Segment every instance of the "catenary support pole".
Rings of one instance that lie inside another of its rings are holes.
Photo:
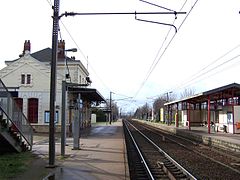
[[[211,128],[210,130],[211,127],[211,123],[210,125],[211,120],[211,116],[210,107],[210,96],[208,96],[208,134],[212,133],[211,132]]]
[[[62,81],[62,111],[61,118],[62,116],[61,120],[62,118],[61,125],[61,156],[65,156],[65,152],[66,138],[66,111],[65,113],[66,109],[66,81]]]
[[[112,122],[112,92],[110,92],[110,106],[109,104],[110,108],[110,115],[109,124],[113,123]]]
[[[176,122],[175,123],[176,127],[179,127],[179,113],[178,115],[179,111],[179,103],[177,103],[176,112]]]
[[[188,125],[188,129],[191,130],[191,124],[190,111],[190,103],[187,103],[187,115]]]
[[[59,0],[54,0],[53,13],[53,21],[52,40],[52,53],[51,70],[50,89],[50,112],[49,131],[49,167],[54,167],[55,165],[55,127],[54,123],[55,119],[55,109],[56,89],[56,76],[57,56],[57,49],[58,37],[59,17]]]

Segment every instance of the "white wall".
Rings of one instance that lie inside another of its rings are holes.
[[[234,106],[234,119],[235,127],[234,125],[235,129],[235,133],[240,133],[240,127],[238,130],[237,128],[237,124],[240,123],[240,106]]]
[[[96,123],[96,114],[91,114],[91,121],[92,125],[94,123]]]
[[[187,110],[183,110],[182,113],[182,118],[183,126],[187,126]]]

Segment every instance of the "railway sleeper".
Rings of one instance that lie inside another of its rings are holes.
[[[185,174],[174,165],[171,162],[167,161],[167,164],[166,164],[162,162],[157,162],[157,165],[161,168],[162,168],[165,173],[166,173],[169,178],[173,180],[176,179],[189,179]]]

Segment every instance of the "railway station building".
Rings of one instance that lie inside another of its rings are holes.
[[[194,128],[205,130],[209,133],[213,133],[222,132],[234,134],[240,134],[240,84],[234,83],[228,85],[217,88],[188,97],[183,99],[170,102],[164,104],[165,108],[165,119],[168,123],[171,122],[175,122],[175,127],[186,127],[190,130]]]
[[[27,39],[24,43],[23,53],[19,55],[19,58],[11,61],[5,61],[6,67],[0,70],[0,78],[10,92],[19,108],[20,108],[27,118],[36,132],[43,132],[47,133],[49,130],[50,109],[49,107],[50,81],[52,53],[52,49],[46,48],[33,53],[31,53],[31,43]],[[97,106],[105,101],[104,97],[94,88],[90,88],[91,82],[88,71],[80,60],[76,60],[75,57],[68,57],[66,53],[68,51],[65,47],[65,41],[61,39],[58,43],[58,54],[56,80],[56,112],[55,122],[56,132],[60,132],[62,120],[65,119],[67,131],[71,133],[73,123],[76,119],[80,119],[80,128],[90,127],[92,118],[92,108]]]

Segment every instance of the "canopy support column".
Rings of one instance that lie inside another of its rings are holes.
[[[210,127],[211,128],[210,124],[211,120],[210,105],[210,96],[208,96],[208,134],[212,133],[209,131],[211,131]]]

